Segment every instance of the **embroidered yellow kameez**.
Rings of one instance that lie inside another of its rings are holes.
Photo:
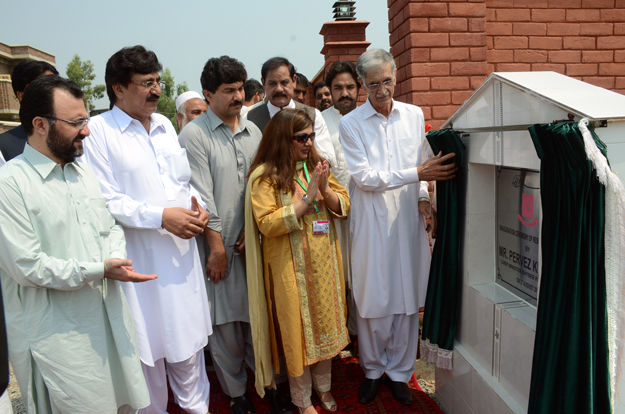
[[[258,179],[263,169],[262,165],[251,174],[246,195],[246,252],[251,321],[256,361],[256,389],[263,396],[262,388],[272,383],[271,369],[279,370],[279,343],[282,347],[290,376],[299,378],[303,373],[303,367],[331,358],[339,353],[349,341],[346,325],[345,285],[340,251],[333,219],[346,217],[350,206],[346,189],[339,184],[333,173],[329,178],[329,184],[340,200],[341,212],[333,212],[326,206],[319,192],[317,196],[318,213],[311,206],[300,219],[296,218],[293,204],[302,198],[304,190],[298,185],[294,194],[279,192],[275,186],[267,181]],[[313,234],[313,221],[330,221],[330,232],[325,234]],[[304,183],[305,178],[299,161],[297,172]],[[261,246],[258,242],[258,230],[262,240],[262,260],[260,256]]]

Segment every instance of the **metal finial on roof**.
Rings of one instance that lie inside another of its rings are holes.
[[[351,21],[356,20],[355,15],[355,11],[356,7],[354,5],[356,1],[336,1],[333,6],[333,10],[334,16],[335,21]]]

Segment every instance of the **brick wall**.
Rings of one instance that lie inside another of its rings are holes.
[[[0,121],[9,121],[13,122],[18,121],[19,104],[15,98],[11,83],[10,76],[15,66],[20,62],[27,59],[46,61],[55,66],[55,56],[30,46],[25,45],[19,46],[10,46],[4,43],[0,42],[0,76],[0,106]],[[1,126],[0,130],[7,127]]]
[[[554,71],[625,94],[625,0],[460,0],[450,1],[388,0],[390,45],[398,67],[396,96],[398,100],[419,105],[423,110],[427,121],[437,129],[492,71]]]
[[[395,96],[398,100],[420,106],[427,121],[437,129],[487,76],[487,38],[485,33],[486,19],[486,6],[483,0],[472,2],[436,2],[397,0],[388,0],[389,8],[389,25],[391,52],[397,61],[397,84]]]
[[[19,111],[20,105],[15,96],[12,86],[11,80],[5,74],[0,80],[0,113],[5,114],[13,114],[17,115]],[[11,120],[15,121],[18,119],[13,119]],[[8,116],[3,117],[8,119]]]
[[[367,21],[356,20],[358,21],[330,21],[325,23],[321,28],[320,33],[324,38],[324,44],[320,53],[324,55],[324,67],[316,76],[311,79],[311,83],[307,97],[307,104],[314,107],[317,105],[313,94],[313,86],[318,82],[325,79],[325,73],[334,62],[341,61],[349,61],[355,64],[359,56],[366,51],[370,43],[366,39],[366,28],[370,23]],[[359,94],[359,104],[366,102],[366,94],[362,88]]]
[[[487,5],[487,14],[486,33],[488,37],[488,55],[489,71],[535,71],[552,70],[601,87],[625,93],[625,0],[551,0],[547,1],[525,0],[488,0]]]

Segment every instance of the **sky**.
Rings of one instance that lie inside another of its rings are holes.
[[[164,68],[170,69],[177,84],[186,81],[190,89],[201,92],[200,74],[208,58],[228,55],[243,62],[250,78],[260,79],[260,69],[264,61],[273,56],[285,56],[307,77],[312,78],[323,65],[323,57],[320,53],[323,46],[323,37],[318,33],[324,23],[333,20],[333,0],[234,0],[172,1],[154,0],[150,2],[126,0],[89,1],[79,0],[19,0],[3,2],[2,11],[4,17],[0,26],[0,42],[13,46],[26,44],[55,55],[58,70],[64,77],[66,66],[75,54],[93,63],[96,76],[94,84],[104,84],[105,65],[109,57],[123,47],[140,44],[155,52]],[[387,0],[361,0],[356,2],[356,19],[371,22],[365,31],[372,48],[389,49],[388,16]],[[108,108],[107,97],[95,102],[97,108]]]

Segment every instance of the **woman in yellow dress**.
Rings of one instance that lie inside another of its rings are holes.
[[[311,387],[315,389],[324,408],[334,412],[338,406],[330,393],[331,379],[331,360],[350,342],[346,327],[346,307],[344,278],[340,250],[333,221],[336,218],[345,218],[349,211],[349,199],[346,189],[340,185],[325,160],[320,157],[314,146],[313,122],[303,110],[285,109],[276,114],[267,125],[256,156],[251,166],[246,195],[246,255],[250,314],[256,362],[256,389],[262,397],[265,387],[274,388],[273,369],[279,371],[279,356],[285,357],[292,400],[302,414],[317,413],[311,402]]]

